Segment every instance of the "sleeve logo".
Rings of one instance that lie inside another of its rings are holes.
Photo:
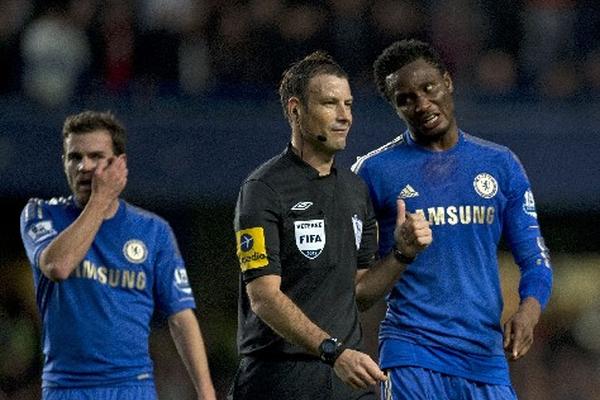
[[[302,254],[307,258],[312,260],[318,257],[322,252],[326,244],[325,225],[325,219],[312,219],[314,220],[298,221],[294,221],[295,231],[295,238],[297,247]]]
[[[188,277],[187,272],[185,268],[177,268],[174,272],[175,285],[178,290],[186,294],[190,295],[192,294],[192,290],[190,286]]]
[[[252,228],[240,230],[236,232],[237,254],[242,272],[247,270],[261,268],[268,265],[268,261],[265,242],[264,229],[261,227],[254,227]]]
[[[523,211],[528,215],[532,217],[537,219],[537,214],[536,210],[535,203],[532,191],[529,189],[524,193],[523,204]]]
[[[56,230],[53,227],[52,221],[48,220],[44,220],[46,221],[41,221],[31,226],[27,232],[29,237],[36,243],[40,242],[48,238],[57,234]]]

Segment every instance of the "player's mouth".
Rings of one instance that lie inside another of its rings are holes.
[[[92,183],[91,179],[79,179],[76,184],[76,188],[80,191],[90,191],[91,189],[91,183]]]
[[[421,118],[419,122],[422,128],[426,130],[430,130],[435,128],[441,123],[442,119],[439,114],[429,114],[422,118]]]

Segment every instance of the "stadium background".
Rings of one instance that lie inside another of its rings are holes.
[[[235,347],[237,276],[232,220],[237,187],[250,170],[285,147],[290,133],[278,103],[277,84],[282,70],[292,61],[317,48],[328,50],[351,74],[355,104],[355,119],[347,150],[338,157],[339,166],[348,167],[357,156],[388,141],[404,127],[373,87],[370,67],[377,54],[395,39],[410,36],[428,40],[441,50],[455,80],[458,122],[466,131],[511,147],[526,167],[536,195],[541,224],[555,264],[555,292],[536,332],[536,341],[530,355],[512,366],[513,381],[522,400],[595,399],[600,382],[600,202],[599,132],[600,120],[600,3],[592,0],[442,0],[333,0],[320,2],[272,0],[229,1],[221,0],[0,0],[0,399],[39,399],[41,356],[39,348],[40,325],[35,303],[30,272],[19,237],[18,216],[28,197],[49,197],[68,194],[60,162],[62,121],[66,115],[86,109],[113,110],[128,128],[130,177],[124,198],[165,216],[177,234],[197,298],[197,311],[206,339],[213,378],[222,399],[238,364]],[[168,334],[164,319],[156,316],[152,344],[160,399],[192,399],[192,390]],[[501,253],[507,313],[514,309],[518,271],[509,254]],[[376,355],[376,326],[384,307],[380,304],[364,316],[368,350]]]

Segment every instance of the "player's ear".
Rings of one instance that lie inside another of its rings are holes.
[[[450,93],[453,93],[453,82],[448,72],[443,73],[443,77],[444,83],[447,89]]]

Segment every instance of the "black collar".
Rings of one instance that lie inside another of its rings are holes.
[[[312,180],[325,178],[328,176],[337,174],[337,170],[335,160],[335,158],[332,165],[330,174],[325,176],[320,176],[318,171],[310,165],[303,160],[295,153],[291,143],[288,144],[282,155],[289,160],[301,170],[306,175],[308,179]]]

